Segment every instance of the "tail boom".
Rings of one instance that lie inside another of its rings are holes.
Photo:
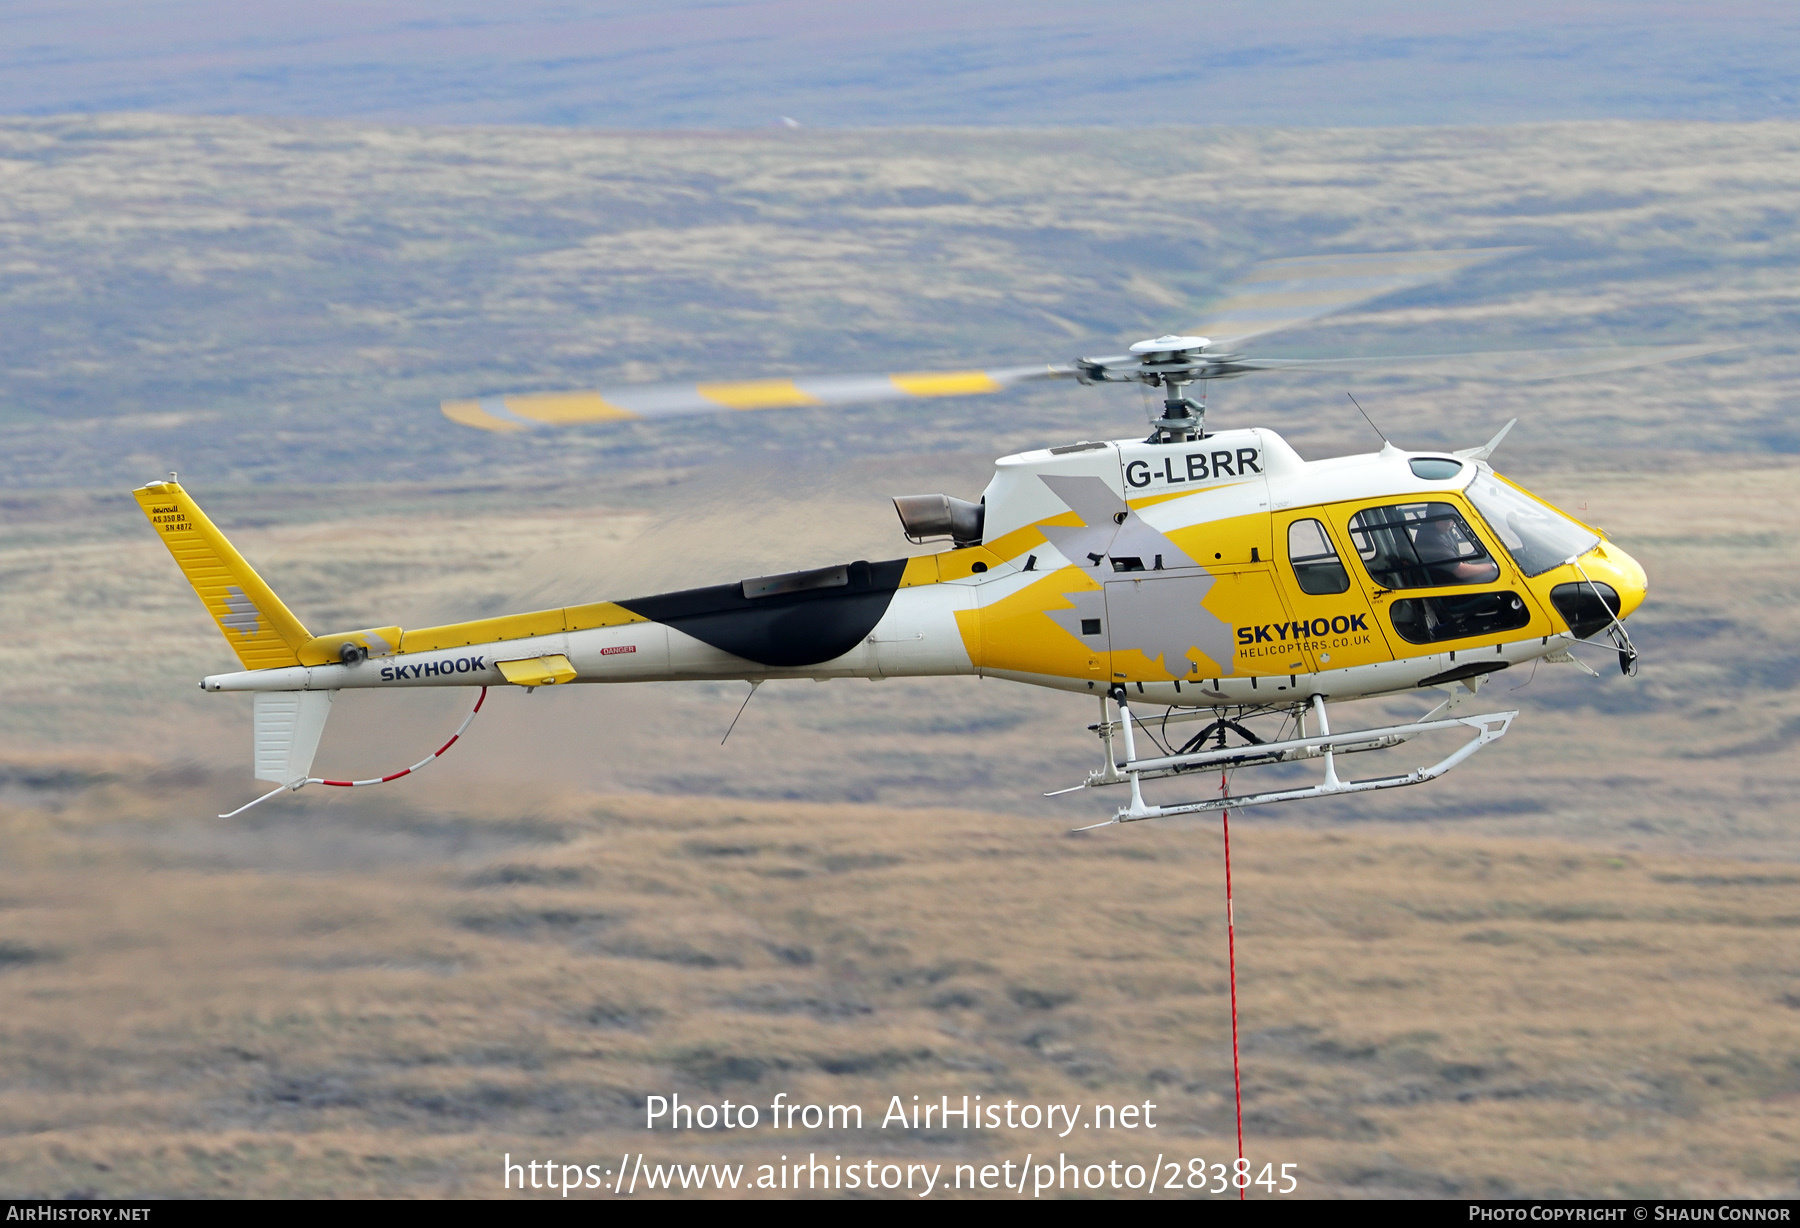
[[[942,585],[900,589],[872,626],[862,630],[850,646],[829,659],[788,663],[756,649],[747,633],[732,645],[744,651],[732,652],[685,630],[680,619],[667,623],[647,619],[503,640],[467,641],[461,636],[420,636],[422,642],[446,644],[421,651],[403,651],[416,633],[406,632],[401,654],[353,663],[247,671],[206,677],[201,684],[207,691],[275,691],[437,686],[561,685],[570,682],[627,682],[730,679],[934,676],[977,672],[956,614],[973,606],[973,589]],[[710,621],[691,630],[721,640]],[[778,646],[790,644],[784,627]]]

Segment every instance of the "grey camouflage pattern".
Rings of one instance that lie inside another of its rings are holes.
[[[1073,608],[1045,611],[1046,617],[1086,646],[1091,641],[1080,633],[1083,619],[1100,619],[1112,651],[1140,651],[1171,678],[1184,678],[1200,670],[1186,655],[1195,648],[1215,662],[1217,675],[1232,675],[1235,669],[1232,628],[1201,605],[1217,578],[1163,534],[1143,521],[1100,477],[1041,475],[1040,480],[1085,523],[1080,526],[1041,526],[1042,535],[1072,564],[1090,573],[1103,589],[1065,594]],[[1114,572],[1112,559],[1140,558],[1146,571]]]

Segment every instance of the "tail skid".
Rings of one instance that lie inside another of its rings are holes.
[[[1279,741],[1139,759],[1136,753],[1133,715],[1121,689],[1112,696],[1121,716],[1117,723],[1103,721],[1097,728],[1106,747],[1107,767],[1091,775],[1081,788],[1121,783],[1130,785],[1131,800],[1106,821],[1076,829],[1087,830],[1128,822],[1408,786],[1436,779],[1506,733],[1518,711],[1429,719],[1399,725],[1331,733],[1322,695],[1312,697],[1320,733]],[[1231,795],[1165,806],[1146,803],[1141,792],[1142,780],[1163,778],[1210,768],[1225,770],[1318,758],[1324,759],[1324,778],[1319,784],[1301,788]],[[1338,778],[1335,756],[1397,746],[1422,733],[1459,729],[1473,730],[1475,736],[1437,763],[1402,774],[1348,781]],[[1125,759],[1115,763],[1113,752],[1114,729],[1123,736]],[[1430,714],[1453,710],[1454,700]]]

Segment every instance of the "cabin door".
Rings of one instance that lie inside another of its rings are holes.
[[[1276,513],[1274,526],[1278,568],[1293,616],[1284,624],[1257,629],[1258,647],[1279,646],[1303,655],[1310,673],[1392,660],[1392,652],[1363,585],[1351,574],[1352,554],[1344,523],[1332,524],[1325,508]]]

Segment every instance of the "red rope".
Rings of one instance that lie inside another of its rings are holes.
[[[1224,850],[1225,884],[1227,911],[1230,994],[1234,1086],[1238,1158],[1241,1167],[1244,1156],[1237,992],[1235,968],[1235,931],[1229,835],[1229,810],[1221,810]],[[1221,772],[1221,795],[1227,792],[1227,774]],[[1245,1186],[1238,1186],[1240,1201],[1245,1199]]]
[[[359,780],[340,780],[309,778],[306,783],[314,783],[328,786],[353,788],[391,782],[411,774],[429,764],[449,750],[458,741],[485,703],[488,687],[483,686],[473,709],[450,739],[429,756],[413,765],[382,777]]]

